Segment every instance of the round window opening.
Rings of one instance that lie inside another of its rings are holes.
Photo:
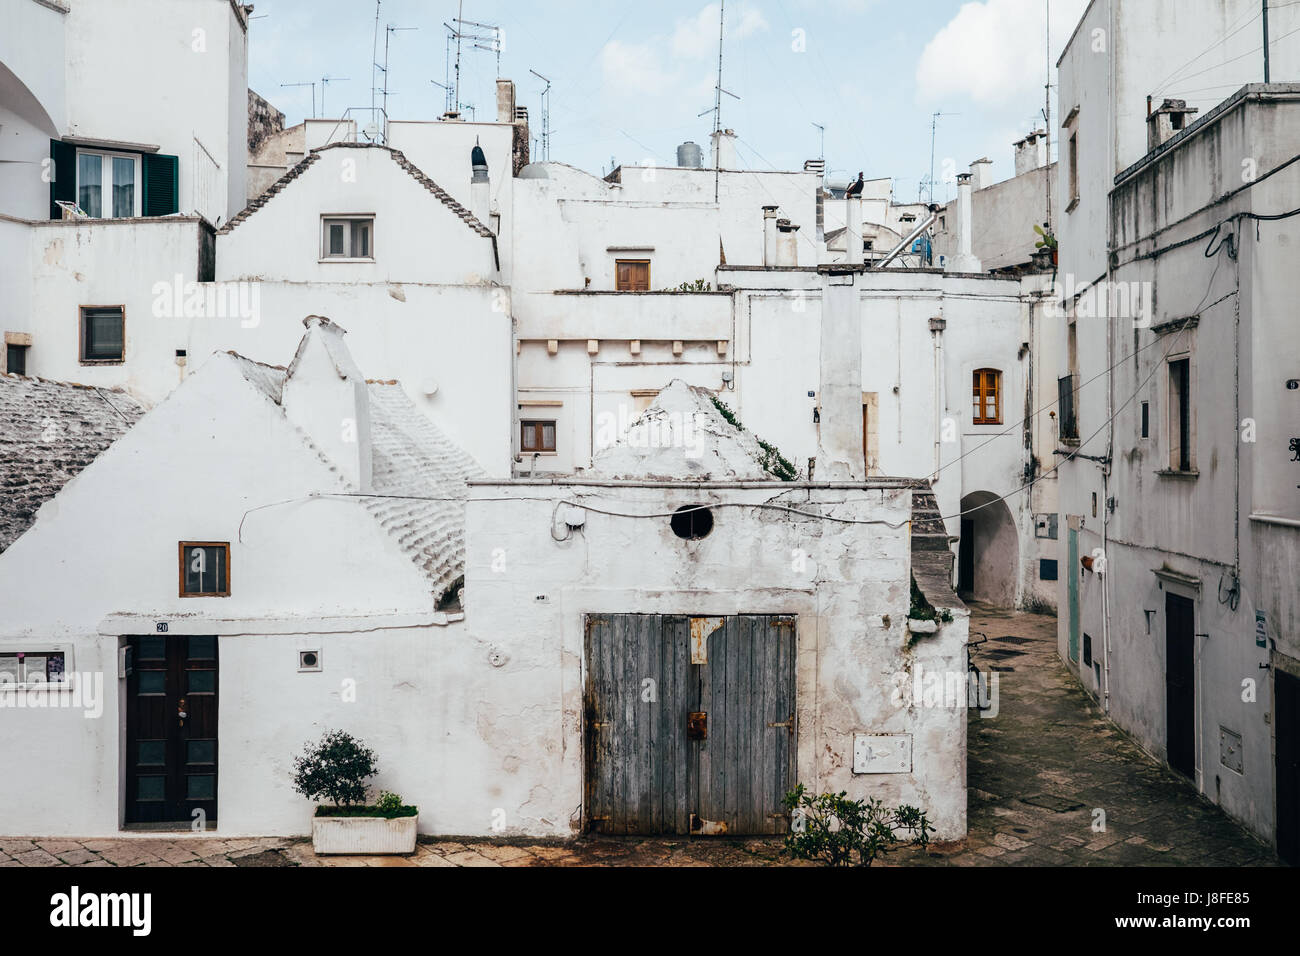
[[[701,505],[682,506],[676,510],[671,519],[671,526],[675,535],[686,540],[696,540],[704,538],[712,531],[714,522],[712,513],[710,509]]]

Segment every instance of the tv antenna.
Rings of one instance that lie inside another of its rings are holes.
[[[542,128],[541,139],[540,160],[547,162],[550,158],[550,128],[549,124],[551,80],[534,70],[530,69],[531,73],[546,84],[541,94],[541,124]]]
[[[418,30],[418,27],[408,27],[396,26],[390,23],[385,28],[385,47],[384,62],[381,68],[376,62],[375,67],[383,72],[383,82],[382,93],[383,97],[382,106],[385,117],[387,117],[387,99],[389,95],[388,81],[389,65],[389,52],[392,35],[396,32]]]
[[[821,124],[813,122],[812,125],[820,131],[820,148],[819,157],[823,162],[825,158],[824,149],[824,144],[825,126]]]
[[[499,79],[503,45],[501,28],[496,25],[477,22],[463,19],[463,0],[458,5],[458,14],[451,24],[443,23],[449,32],[449,41],[455,40],[455,61],[453,85],[453,97],[456,109],[460,109],[460,82],[462,43],[467,41],[471,48],[494,53],[496,58],[496,72]],[[450,41],[447,49],[450,54]]]
[[[445,97],[445,108],[444,112],[448,112],[452,110],[452,101],[451,103],[452,88],[450,85],[431,79],[430,82],[444,91]]]
[[[325,96],[329,82],[344,81],[349,81],[350,78],[346,78],[330,77],[329,75],[322,77],[321,82],[322,87],[321,94],[321,114],[325,115]]]
[[[312,119],[316,118],[315,91],[316,83],[312,80],[311,82],[289,83],[281,84],[281,88],[294,88],[310,86],[312,90]]]
[[[939,112],[935,112],[932,116],[932,133],[930,170],[928,182],[929,195],[928,202],[934,204],[934,188],[935,182],[934,178],[935,148],[937,133],[937,127],[938,119],[943,116],[951,116],[960,115],[959,113]]]

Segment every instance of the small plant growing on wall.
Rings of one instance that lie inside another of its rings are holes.
[[[349,808],[364,803],[367,789],[366,781],[378,771],[374,752],[343,730],[329,730],[317,742],[307,744],[302,755],[293,758],[293,777],[295,790],[311,800],[330,801],[334,808]]]
[[[858,801],[849,799],[846,792],[812,795],[802,783],[784,797],[784,805],[791,814],[792,833],[785,839],[785,849],[797,858],[816,861],[831,867],[869,866],[880,856],[902,844],[914,844],[925,847],[934,828],[929,822],[926,813],[913,806],[903,805],[893,808],[874,798]]]

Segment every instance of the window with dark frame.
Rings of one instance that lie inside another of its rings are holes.
[[[124,306],[82,306],[80,310],[80,361],[84,364],[107,363],[120,363],[124,361]]]
[[[1001,371],[993,369],[980,369],[973,372],[973,424],[1001,424],[1000,389]]]
[[[66,682],[65,670],[66,662],[65,651],[35,651],[11,652],[0,653],[0,687],[8,685],[34,685],[60,683]]]
[[[1169,407],[1170,470],[1184,472],[1191,471],[1191,410],[1190,387],[1190,359],[1185,358],[1169,362]]]
[[[639,260],[619,259],[616,263],[616,291],[650,291],[650,260],[646,259]]]
[[[1068,145],[1070,201],[1072,205],[1080,199],[1078,134],[1076,132],[1071,134]]]
[[[556,451],[556,422],[552,420],[522,420],[521,425],[521,451],[528,453],[544,453]]]
[[[6,349],[6,358],[5,371],[11,374],[20,375],[26,375],[26,359],[28,346],[12,344],[7,344]]]
[[[179,542],[179,576],[181,597],[224,597],[230,595],[230,550],[228,542]]]
[[[1149,439],[1149,415],[1150,407],[1149,402],[1143,401],[1141,404],[1141,426],[1140,437],[1143,439]]]

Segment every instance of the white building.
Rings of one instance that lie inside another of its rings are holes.
[[[836,483],[780,482],[753,437],[732,426],[702,394],[677,384],[656,407],[697,429],[698,444],[665,444],[661,428],[643,454],[626,446],[609,450],[607,471],[573,481],[491,481],[391,383],[367,383],[332,322],[314,316],[287,370],[220,351],[42,507],[32,528],[0,556],[0,662],[15,678],[1,694],[9,753],[36,771],[0,789],[9,831],[107,837],[126,827],[183,822],[224,835],[307,832],[311,807],[291,790],[290,756],[327,727],[344,727],[380,754],[378,785],[420,806],[423,833],[566,835],[616,819],[637,795],[616,783],[629,768],[609,761],[600,740],[637,734],[654,743],[637,751],[652,765],[697,775],[698,803],[678,777],[645,794],[673,813],[624,828],[761,833],[783,829],[780,800],[795,782],[922,805],[944,839],[965,830],[966,610],[922,567],[920,582],[947,623],[912,631],[909,533],[914,483],[887,479]],[[654,680],[644,713],[619,716],[628,689],[599,668],[640,664],[589,643],[600,626],[671,627],[674,661],[637,676],[636,694]],[[719,774],[768,767],[767,790],[746,801],[706,784]],[[686,693],[686,678],[703,675],[752,690],[747,703]],[[49,581],[82,581],[77,600],[50,607]],[[122,549],[84,547],[126,527],[138,543]],[[703,713],[700,744],[674,751],[695,712]],[[667,515],[682,506],[703,506],[684,525]],[[752,649],[767,663],[737,675]]]
[[[1300,517],[1295,450],[1297,325],[1290,314],[1296,279],[1287,251],[1296,240],[1298,92],[1295,84],[1247,85],[1263,72],[1254,30],[1235,31],[1259,4],[1224,2],[1141,3],[1095,0],[1060,61],[1064,145],[1059,183],[1067,204],[1061,227],[1061,411],[1062,592],[1059,637],[1061,655],[1118,724],[1291,861],[1300,858],[1300,800],[1295,783],[1300,621],[1295,572],[1300,560]],[[1272,77],[1295,78],[1300,65],[1297,9],[1283,5],[1270,11]],[[1206,48],[1190,86],[1180,79],[1183,63]]]

